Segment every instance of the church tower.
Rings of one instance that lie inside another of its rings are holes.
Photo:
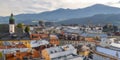
[[[13,15],[12,13],[9,19],[9,33],[11,34],[15,33],[15,21]]]

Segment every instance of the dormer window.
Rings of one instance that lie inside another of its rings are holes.
[[[57,52],[55,49],[55,54]]]

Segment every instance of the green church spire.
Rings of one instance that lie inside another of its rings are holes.
[[[15,22],[13,14],[12,13],[9,19],[9,24],[15,24]]]

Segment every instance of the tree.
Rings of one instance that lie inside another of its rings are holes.
[[[114,25],[105,25],[103,28],[103,32],[117,32],[118,31],[118,27]]]
[[[44,27],[44,21],[40,20],[42,21],[39,21],[39,25],[42,27]]]
[[[27,33],[29,33],[30,29],[30,27],[28,26],[26,26],[24,31]]]
[[[23,28],[23,23],[18,23],[17,26],[19,28]]]

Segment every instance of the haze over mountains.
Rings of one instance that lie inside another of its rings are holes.
[[[79,18],[75,18],[62,21],[61,21],[58,23],[65,24],[109,24],[120,25],[120,14],[99,14],[95,15],[91,17]]]
[[[15,16],[15,19],[17,23],[23,22],[24,23],[30,24],[34,22],[31,21],[47,20],[45,21],[53,21],[61,23],[67,23],[69,24],[76,23],[80,24],[85,23],[83,24],[88,23],[88,20],[91,20],[92,23],[103,23],[101,22],[107,23],[120,24],[119,21],[120,23],[120,8],[107,6],[105,5],[100,4],[96,4],[96,5],[91,6],[81,9],[63,9],[61,8],[56,10],[44,12],[36,14],[20,14]],[[8,18],[8,16],[6,17],[0,17],[0,22],[3,23],[8,23],[9,16]]]

